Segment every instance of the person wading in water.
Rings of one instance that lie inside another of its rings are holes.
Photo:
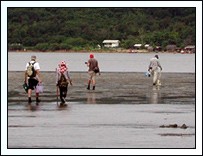
[[[26,64],[25,73],[24,83],[27,84],[28,88],[28,103],[30,103],[33,101],[31,100],[32,90],[34,90],[36,88],[37,84],[42,82],[40,78],[40,67],[38,62],[36,62],[36,56],[31,56],[31,61]],[[36,93],[36,101],[37,103],[40,102],[39,97],[39,93]]]
[[[88,74],[89,76],[87,89],[90,90],[90,86],[92,82],[92,90],[95,90],[96,82],[96,75],[98,72],[100,76],[100,71],[98,63],[99,62],[95,59],[93,54],[90,54],[88,62],[85,62],[89,68],[88,70]]]
[[[153,85],[161,85],[160,79],[161,75],[162,67],[159,61],[159,57],[160,56],[156,55],[154,57],[150,59],[150,62],[148,70],[152,75],[153,77]]]
[[[56,75],[56,86],[58,87],[57,89],[59,88],[60,95],[60,99],[61,101],[60,105],[65,105],[65,101],[66,103],[65,99],[67,95],[68,90],[68,86],[69,82],[71,86],[72,85],[72,81],[69,74],[68,68],[65,62],[66,61],[62,61],[58,66],[57,72]],[[57,96],[58,98],[58,95]]]

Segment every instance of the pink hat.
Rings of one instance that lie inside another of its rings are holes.
[[[62,74],[63,73],[68,69],[66,64],[65,61],[61,61],[63,62],[59,63],[59,70]]]
[[[92,54],[90,54],[90,58],[94,58],[94,55]]]

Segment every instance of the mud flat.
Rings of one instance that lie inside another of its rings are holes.
[[[161,79],[162,86],[152,86],[152,77],[145,77],[144,73],[101,73],[101,75],[97,77],[97,83],[95,91],[89,90],[91,91],[86,90],[88,77],[87,73],[71,73],[71,77],[73,82],[73,86],[69,86],[69,88],[67,100],[70,102],[82,103],[113,104],[174,104],[195,104],[195,73],[163,73]],[[27,102],[26,94],[22,87],[24,79],[24,72],[8,72],[8,100],[9,104]],[[44,87],[44,92],[41,96],[42,102],[52,102],[56,101],[56,96],[55,73],[53,72],[42,72],[42,76]]]
[[[95,91],[86,89],[87,77],[87,73],[71,73],[71,77],[74,85],[69,87],[67,102],[67,107],[61,107],[57,105],[55,78],[55,73],[49,72],[43,72],[44,93],[41,94],[41,101],[37,106],[34,101],[31,105],[27,104],[27,99],[26,94],[22,87],[23,79],[23,72],[8,72],[8,148],[65,148],[128,148],[138,149],[143,148],[185,148],[194,149],[196,145],[195,140],[195,74],[189,73],[162,73],[162,85],[158,87],[152,85],[152,78],[145,77],[143,73],[103,73],[97,77],[97,85]]]

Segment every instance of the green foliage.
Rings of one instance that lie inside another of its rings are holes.
[[[136,43],[140,43],[134,39],[128,38],[130,39],[126,39],[121,42],[121,47],[122,47],[126,49],[133,48],[133,45]]]
[[[68,38],[62,43],[65,43],[74,47],[77,46],[75,47],[80,46],[82,47],[85,46],[86,42],[83,38],[77,37],[79,38]]]
[[[17,49],[27,47],[37,50],[47,51],[48,50],[57,50],[64,49],[68,50],[73,49],[73,50],[82,49],[95,49],[97,44],[101,45],[103,40],[108,39],[121,40],[121,48],[130,48],[136,43],[158,45],[163,47],[169,44],[175,44],[178,46],[183,46],[189,44],[195,44],[196,40],[196,12],[195,8],[14,8],[10,7],[8,10],[8,41],[9,49],[13,49],[12,44],[19,43],[24,47],[14,47]]]
[[[45,50],[49,49],[49,44],[47,43],[39,43],[34,47],[37,49],[41,51],[47,51]]]

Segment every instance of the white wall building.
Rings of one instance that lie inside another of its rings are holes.
[[[120,41],[118,40],[105,40],[102,42],[104,47],[110,48],[119,47]]]
[[[134,48],[136,49],[140,49],[142,45],[143,44],[134,44]]]

